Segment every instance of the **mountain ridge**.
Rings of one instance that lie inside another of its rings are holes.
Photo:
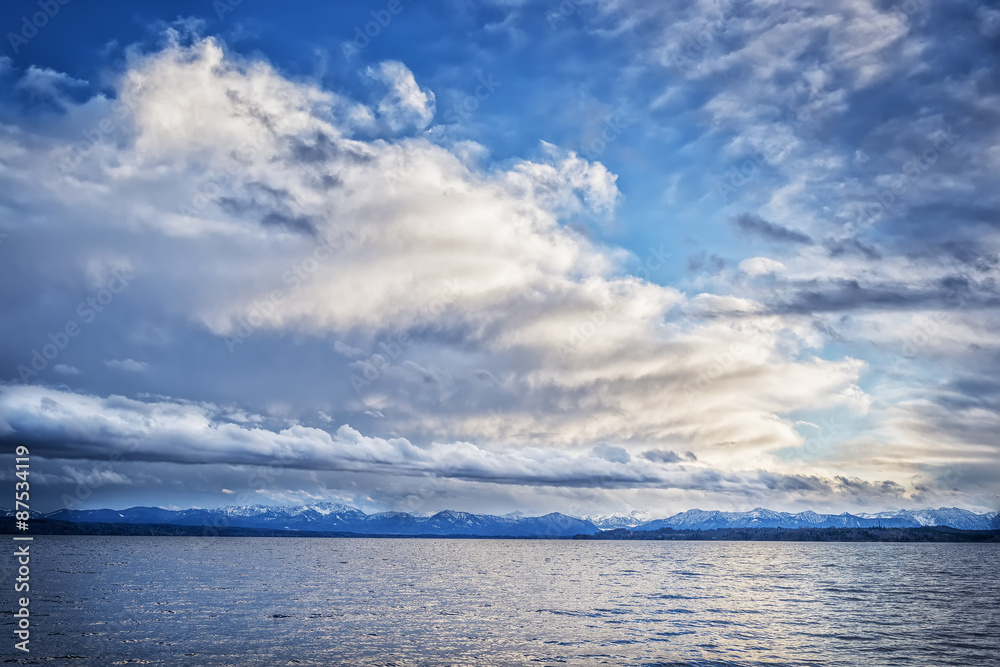
[[[758,507],[747,512],[725,512],[716,510],[708,511],[696,509],[685,511],[666,518],[650,521],[628,529],[644,531],[666,528],[698,530],[706,530],[732,528],[853,528],[895,527],[906,528],[929,526],[943,526],[967,530],[988,530],[994,527],[998,513],[992,512],[980,514],[958,508],[931,508],[852,514],[845,512],[838,514],[822,514],[809,510],[797,513],[777,512]]]
[[[534,517],[521,517],[475,514],[453,510],[443,510],[427,516],[416,515],[404,512],[381,512],[368,514],[353,506],[336,503],[315,503],[302,506],[268,506],[264,505],[232,506],[214,509],[167,510],[162,508],[136,507],[119,510],[61,510],[37,516],[51,520],[79,523],[142,524],[162,524],[184,526],[204,526],[207,530],[221,528],[252,528],[294,531],[320,531],[380,535],[449,535],[519,537],[569,537],[577,534],[596,533],[600,529],[589,521],[557,513]]]
[[[592,515],[576,517],[555,512],[540,516],[478,514],[448,509],[431,514],[421,515],[395,511],[367,513],[353,506],[334,502],[321,502],[298,506],[245,505],[211,509],[195,508],[179,510],[140,506],[123,509],[61,510],[45,514],[32,512],[33,517],[78,523],[140,524],[162,524],[182,526],[203,526],[207,529],[226,527],[297,531],[327,531],[379,535],[450,535],[528,537],[565,537],[616,529],[646,531],[670,528],[677,530],[707,530],[741,528],[907,528],[938,526],[967,530],[987,530],[1000,528],[1000,513],[990,512],[981,514],[958,508],[928,508],[852,514],[823,514],[808,510],[796,513],[778,512],[759,507],[746,512],[692,509],[659,519],[645,520],[651,513],[638,510],[626,515]],[[5,516],[14,516],[10,510],[4,510]]]

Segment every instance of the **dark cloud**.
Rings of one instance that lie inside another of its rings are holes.
[[[725,266],[725,261],[715,253],[708,255],[706,251],[702,251],[689,257],[687,263],[687,267],[690,272],[699,272],[706,269],[711,273],[715,274],[723,270]]]
[[[654,449],[643,452],[642,457],[647,460],[660,463],[675,463],[685,461],[697,461],[696,455],[689,451],[682,454],[679,454],[671,450],[660,450]]]
[[[785,295],[781,304],[776,306],[776,311],[783,313],[811,313],[849,311],[869,307],[880,307],[903,308],[921,303],[926,300],[926,293],[915,294],[900,286],[863,287],[857,280],[836,280],[828,282],[793,285],[793,292]]]
[[[775,224],[748,212],[744,212],[731,220],[741,231],[749,235],[780,243],[803,244],[808,245],[813,243],[812,238],[804,233]]]
[[[597,457],[609,462],[616,463],[627,463],[631,461],[631,455],[623,448],[610,445],[601,442],[592,449],[592,454]]]
[[[289,144],[292,160],[299,163],[316,164],[338,161],[356,165],[372,162],[373,158],[357,150],[345,147],[332,140],[327,134],[321,132],[316,134],[311,142],[293,137],[289,140]]]
[[[849,339],[838,329],[830,323],[818,318],[813,321],[813,327],[830,339],[838,342],[845,343],[849,342]],[[842,316],[840,321],[844,321],[849,316]]]
[[[291,151],[293,158],[297,161],[307,163],[318,163],[331,161],[338,158],[343,154],[339,146],[332,141],[325,133],[319,133],[311,144],[296,138],[291,139]]]
[[[264,216],[260,222],[263,227],[270,227],[281,228],[287,231],[301,233],[310,236],[315,237],[317,233],[316,225],[308,216],[290,216],[272,212]]]
[[[318,224],[311,217],[293,213],[291,205],[292,197],[287,191],[271,187],[263,183],[251,182],[236,191],[229,196],[220,197],[218,203],[222,210],[235,217],[251,220],[257,219],[263,228],[279,229],[316,238]]]
[[[849,254],[855,254],[860,255],[870,260],[877,260],[882,258],[882,254],[875,248],[865,244],[855,238],[846,238],[848,239],[831,240],[824,243],[830,257],[837,257]]]
[[[981,401],[986,400],[995,400],[1000,399],[1000,381],[994,376],[970,376],[966,375],[955,378],[948,383],[947,387],[951,390],[961,394],[975,397]]]
[[[259,105],[252,100],[246,99],[237,90],[231,89],[226,89],[226,96],[232,104],[233,109],[239,114],[247,116],[255,121],[272,133],[274,132],[275,120],[271,115],[261,109]]]
[[[865,497],[889,495],[890,496],[900,496],[904,494],[906,489],[896,482],[889,480],[871,482],[857,478],[849,478],[842,476],[835,476],[833,479],[834,488],[839,492],[850,494],[855,494]]]
[[[847,312],[857,310],[913,310],[923,308],[970,309],[994,308],[1000,305],[1000,297],[983,289],[972,290],[969,282],[963,276],[953,276],[931,283],[912,286],[886,282],[864,285],[857,280],[811,281],[807,283],[787,284],[789,291],[773,301],[772,309],[778,313],[800,313]]]
[[[754,478],[770,491],[793,492],[813,492],[830,493],[832,488],[829,480],[825,480],[816,476],[779,474],[758,469]]]

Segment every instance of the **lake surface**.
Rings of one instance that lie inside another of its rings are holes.
[[[42,536],[32,544],[32,660],[39,664],[110,665],[701,665],[1000,665],[1000,544],[942,544],[707,542],[618,542],[519,540],[89,537]],[[11,604],[9,591],[3,597],[8,638]]]

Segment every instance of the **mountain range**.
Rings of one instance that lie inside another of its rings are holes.
[[[795,513],[777,512],[760,507],[747,512],[733,512],[689,510],[664,519],[654,520],[637,525],[631,530],[653,530],[664,528],[706,530],[710,529],[755,527],[794,528],[823,528],[834,527],[847,528],[944,526],[968,530],[987,530],[1000,528],[1000,521],[996,512],[980,514],[957,508],[926,509],[854,514],[821,514],[811,511]]]
[[[304,506],[282,507],[256,505],[206,509],[171,510],[154,507],[136,507],[120,510],[60,510],[46,514],[31,513],[38,518],[79,523],[140,524],[164,524],[186,526],[257,528],[277,530],[339,532],[374,535],[442,535],[520,537],[566,537],[620,528],[636,531],[655,530],[662,528],[697,530],[736,528],[844,528],[946,526],[968,530],[1000,529],[1000,516],[996,512],[980,514],[957,508],[926,509],[856,514],[821,514],[811,511],[795,513],[777,512],[761,508],[745,512],[690,510],[662,519],[649,520],[646,512],[636,511],[626,515],[596,515],[580,518],[554,513],[536,517],[524,517],[519,514],[497,515],[477,514],[447,510],[424,516],[401,512],[383,512],[368,514],[352,506],[329,502],[322,502]]]
[[[152,507],[137,507],[121,510],[61,510],[40,516],[46,519],[73,522],[151,524],[165,524],[189,526],[258,528],[297,531],[323,531],[378,535],[440,535],[526,537],[564,537],[598,532],[599,528],[589,521],[557,513],[536,517],[525,517],[514,515],[498,516],[446,510],[427,516],[415,515],[403,512],[384,512],[367,514],[354,507],[330,502],[323,502],[299,507],[247,506],[234,506],[216,509],[169,510]]]

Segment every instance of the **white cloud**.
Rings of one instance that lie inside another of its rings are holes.
[[[590,452],[569,452],[548,446],[507,449],[488,448],[461,441],[415,446],[408,439],[368,437],[346,424],[331,432],[294,424],[274,429],[237,425],[220,418],[214,405],[164,399],[145,402],[112,395],[106,398],[38,387],[18,386],[0,388],[0,405],[14,426],[14,436],[42,460],[106,458],[116,451],[111,461],[182,464],[256,466],[316,472],[339,471],[420,478],[429,474],[445,479],[477,483],[519,486],[593,487],[609,489],[684,489],[740,498],[775,490],[822,502],[842,493],[847,480],[813,475],[787,475],[749,469],[723,470],[697,463],[687,454],[680,462],[653,456],[635,460],[625,448],[601,443]],[[66,464],[62,469],[74,483],[94,486],[137,483],[108,464],[87,472]],[[899,492],[896,486],[853,479],[852,490],[867,489],[877,497],[888,489],[894,498]],[[162,483],[146,473],[142,479]],[[270,495],[274,489],[259,489]]]
[[[150,237],[179,237],[178,253],[217,253],[212,238],[222,235],[243,248],[209,276],[158,253],[133,259],[171,287],[167,307],[187,312],[222,337],[237,335],[240,321],[253,319],[276,287],[283,295],[257,328],[352,340],[336,349],[348,353],[373,344],[379,333],[423,333],[420,356],[387,364],[372,394],[363,396],[357,411],[392,416],[396,427],[426,437],[503,438],[526,445],[542,438],[569,446],[608,438],[652,442],[665,438],[683,438],[696,453],[714,450],[716,458],[754,459],[756,450],[794,444],[800,438],[789,422],[773,417],[796,406],[835,403],[837,390],[857,379],[855,362],[779,362],[778,346],[789,343],[780,319],[745,320],[758,307],[750,301],[702,294],[693,313],[720,310],[734,321],[666,320],[667,313],[686,300],[676,289],[641,282],[620,272],[625,253],[596,246],[560,224],[560,215],[589,211],[607,215],[619,198],[614,176],[602,165],[544,144],[540,160],[515,162],[508,171],[473,171],[448,150],[423,140],[361,142],[346,138],[351,125],[328,110],[351,105],[330,93],[285,80],[263,63],[228,61],[216,44],[209,39],[188,49],[176,46],[137,62],[124,81],[136,101],[134,136],[123,152],[103,145],[53,194],[94,221],[130,219]],[[430,407],[429,397],[463,380],[465,360],[448,352],[449,331],[462,336],[471,362],[502,378],[513,371],[513,403],[502,423],[470,405],[456,412]],[[281,280],[317,247],[312,237],[258,224],[269,216],[306,221],[319,237],[348,239],[316,267],[307,281]],[[247,143],[238,174],[215,200],[181,218],[176,206],[204,190],[205,176],[225,170],[232,150]],[[737,341],[757,351],[717,377],[710,392],[686,391]],[[113,185],[122,216],[107,216],[104,190]],[[802,389],[786,400],[789,375],[802,379]],[[750,449],[721,448],[722,443],[746,443]],[[395,65],[379,70],[406,78]]]
[[[17,82],[16,87],[21,90],[26,91],[34,95],[58,99],[62,97],[66,88],[82,87],[87,85],[86,81],[76,79],[65,74],[46,67],[37,67],[32,65]]]
[[[754,276],[764,275],[778,273],[785,270],[785,265],[778,261],[765,257],[756,257],[746,259],[740,262],[739,266],[740,270],[749,275]]]
[[[105,366],[112,369],[130,372],[141,372],[146,371],[149,367],[148,363],[144,362],[140,362],[130,358],[125,360],[113,359],[109,359],[104,361]]]
[[[429,125],[435,114],[435,98],[433,92],[419,87],[412,72],[402,63],[397,61],[384,61],[367,69],[367,75],[388,87],[388,93],[378,102],[377,109],[379,114],[394,132],[411,127],[421,130]]]
[[[109,484],[133,484],[136,483],[120,473],[116,471],[105,468],[101,469],[82,470],[72,466],[63,466],[62,471],[74,484],[91,488],[97,488]]]

